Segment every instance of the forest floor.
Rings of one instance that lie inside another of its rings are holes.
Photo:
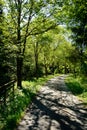
[[[87,107],[85,107],[83,103],[75,96],[69,91],[65,84],[64,80],[66,76],[65,75],[61,75],[63,76],[60,76],[53,78],[46,83],[41,89],[41,90],[33,100],[31,105],[26,109],[25,115],[15,130],[87,130]]]

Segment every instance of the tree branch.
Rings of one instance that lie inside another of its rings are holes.
[[[25,34],[23,47],[23,57],[24,55],[26,44],[27,34],[29,29],[30,23],[32,17],[32,13],[33,9],[32,11],[33,7],[33,2],[31,2],[30,14],[29,15],[27,25]]]
[[[56,28],[59,24],[55,24],[53,25],[52,25],[49,27],[43,30],[32,33],[32,32],[35,31],[33,30],[38,28],[34,28],[31,30],[32,31],[27,34],[27,37],[31,35],[37,35],[42,34],[48,31]]]

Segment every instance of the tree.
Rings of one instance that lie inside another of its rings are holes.
[[[5,37],[4,32],[4,28],[5,22],[3,8],[4,4],[3,1],[0,1],[0,78],[1,76],[0,81],[0,85],[2,85],[7,82],[8,82],[9,78],[8,73],[8,67],[7,62],[8,60],[6,52],[7,48],[5,45],[6,45],[4,42],[5,38],[3,37]]]
[[[4,1],[0,1],[0,85],[2,85],[10,81],[11,79],[12,81],[15,77],[15,60],[14,62],[15,52],[14,54],[15,47],[11,44],[10,39],[9,37],[8,39],[9,33],[8,26],[6,22],[5,16],[4,9],[5,6]]]
[[[71,28],[72,32],[72,38],[74,42],[74,44],[76,47],[77,49],[78,47],[79,53],[80,65],[81,71],[82,71],[84,67],[83,67],[85,62],[84,59],[84,53],[87,46],[87,35],[86,37],[87,33],[87,2],[84,0],[73,0],[71,1],[69,0],[66,5],[67,5],[66,8],[68,5],[68,10],[66,11],[68,20],[67,19],[68,23],[68,27]]]
[[[0,73],[1,71],[0,75],[1,79],[0,81],[0,85],[2,85],[4,83],[3,80],[4,79],[2,73],[3,75],[3,71],[2,70],[4,69],[2,60],[2,56],[4,59],[4,52],[3,39],[2,40],[3,36],[3,28],[2,24],[4,20],[3,17],[3,1],[0,1]]]
[[[55,1],[45,1],[43,0],[39,1],[31,0],[33,1],[19,0],[7,0],[6,3],[8,8],[6,9],[9,11],[7,11],[9,18],[8,22],[10,27],[10,22],[13,26],[12,27],[12,33],[15,33],[15,46],[16,44],[18,49],[17,54],[17,84],[21,89],[22,85],[21,83],[22,79],[22,69],[24,56],[26,45],[27,37],[31,36],[32,35],[36,35],[41,34],[51,29],[54,29],[56,25],[57,27],[58,21],[55,21],[56,16],[52,14],[55,14],[55,11],[58,15],[58,11],[61,9],[58,7],[62,6],[62,2],[60,1],[57,6]]]
[[[23,76],[25,72],[28,75],[25,77],[24,75],[25,80],[27,78],[28,80],[31,77],[37,77],[41,76],[45,74],[45,75],[57,73],[64,73],[66,68],[66,72],[69,72],[67,71],[70,67],[70,63],[67,57],[68,57],[71,50],[72,50],[72,46],[69,41],[67,37],[68,37],[68,33],[69,33],[66,29],[66,28],[62,26],[58,26],[57,28],[56,26],[56,30],[49,30],[49,31],[42,34],[41,34],[34,36],[29,37],[27,41],[27,45],[25,53],[24,64],[24,69]],[[66,67],[65,66],[66,64]]]

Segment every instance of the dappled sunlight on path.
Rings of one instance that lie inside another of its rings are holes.
[[[33,100],[32,104],[27,109],[24,117],[20,123],[16,130],[87,130],[87,110],[83,105],[81,101],[77,101],[79,100],[73,95],[72,94],[66,87],[65,83],[64,82],[65,75],[64,75],[52,79],[47,82],[42,88],[40,92]]]

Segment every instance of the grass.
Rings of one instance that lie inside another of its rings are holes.
[[[69,75],[66,79],[65,82],[67,86],[73,94],[79,97],[83,102],[87,104],[87,77],[81,76],[77,76],[76,79],[73,75]]]
[[[15,88],[15,93],[14,102],[13,100],[10,104],[9,102],[7,106],[4,110],[4,107],[2,107],[4,106],[0,107],[0,130],[14,130],[14,129],[24,115],[25,111],[27,107],[31,102],[33,98],[40,89],[42,85],[44,85],[45,82],[52,78],[56,76],[57,75],[51,75],[49,76],[40,78],[32,80],[33,81],[23,81],[22,83],[23,89],[21,90],[18,89],[16,85]],[[9,100],[12,100],[12,95],[10,95],[9,98]]]

